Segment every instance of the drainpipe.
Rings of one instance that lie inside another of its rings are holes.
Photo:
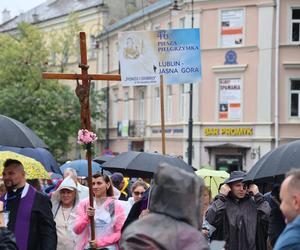
[[[279,45],[280,17],[280,0],[276,0],[276,18],[275,45],[275,108],[274,112],[275,112],[274,116],[275,128],[275,147],[278,147],[279,143]]]

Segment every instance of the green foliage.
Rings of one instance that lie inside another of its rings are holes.
[[[69,137],[75,137],[80,127],[80,107],[79,102],[74,92],[67,86],[60,84],[56,81],[52,80],[44,80],[42,77],[42,72],[47,70],[45,62],[50,52],[46,47],[41,32],[33,26],[23,23],[18,28],[16,35],[0,34],[0,113],[16,119],[24,123],[29,127],[49,146],[51,151],[59,159],[71,148],[68,141]],[[92,116],[95,120],[100,118],[101,110],[98,105],[103,99],[103,94],[97,92],[91,89],[91,100]]]

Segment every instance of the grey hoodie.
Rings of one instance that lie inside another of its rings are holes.
[[[154,184],[151,190],[150,197],[150,207],[149,205],[150,214],[128,226],[122,236],[120,245],[121,249],[132,250],[141,250],[145,249],[158,250],[204,250],[209,249],[207,242],[198,229],[202,226],[201,205],[201,191],[204,186],[203,180],[197,176],[175,167],[164,165],[158,167],[157,171],[154,176]]]

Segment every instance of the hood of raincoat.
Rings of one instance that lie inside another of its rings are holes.
[[[204,182],[202,178],[178,168],[164,164],[158,167],[154,177],[154,182],[150,192],[150,202],[149,209],[150,211],[170,216],[178,220],[186,222],[196,228],[201,228],[202,222],[202,194],[204,187]]]
[[[79,200],[79,193],[77,187],[77,185],[73,179],[69,176],[68,175],[62,182],[56,191],[54,192],[53,193],[51,197],[52,207],[52,211],[56,211],[59,205],[61,200],[60,197],[60,190],[65,189],[76,190],[76,194],[74,206],[75,206],[78,204]]]

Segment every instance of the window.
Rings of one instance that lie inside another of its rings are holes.
[[[236,10],[222,10],[221,13],[221,36],[220,43],[221,47],[233,47],[240,46],[245,42],[243,41],[244,35],[244,10],[239,9],[239,10],[234,9]]]
[[[139,120],[143,121],[144,120],[145,120],[144,114],[145,104],[145,93],[143,90],[139,92]]]
[[[124,94],[124,120],[128,120],[129,118],[129,94],[130,93],[126,92]]]
[[[167,121],[171,121],[172,117],[172,87],[171,85],[167,85],[167,89],[166,93],[167,91],[166,100],[166,119]]]
[[[155,122],[159,122],[160,118],[159,119],[160,113],[160,94],[159,87],[155,87],[154,92],[154,97],[153,114],[153,121]]]
[[[241,79],[237,78],[238,79],[219,79],[219,119],[222,120],[240,120],[241,118]]]
[[[290,113],[291,117],[300,117],[300,106],[299,108],[300,100],[300,80],[291,80],[290,93]]]
[[[90,35],[89,43],[90,41],[89,48],[89,58],[91,59],[96,58],[96,50],[94,49],[97,49],[98,44],[96,40],[96,37],[92,35],[91,37]]]
[[[185,17],[181,18],[179,20],[179,27],[181,28],[185,28]]]
[[[159,30],[161,26],[159,25],[161,24],[156,24],[158,25],[154,25],[154,30]]]
[[[185,99],[185,86],[184,84],[180,84],[179,87],[179,120],[184,120],[184,115]]]
[[[300,7],[298,8],[292,8],[292,12],[291,29],[291,38],[292,42],[300,42]]]
[[[113,103],[112,118],[112,122],[115,127],[117,125],[118,117],[118,94],[116,93],[114,93],[113,98],[114,96]]]

